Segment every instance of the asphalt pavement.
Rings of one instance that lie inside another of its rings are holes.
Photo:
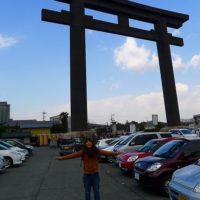
[[[61,161],[55,160],[55,156],[58,155],[58,149],[46,147],[35,148],[34,155],[27,159],[22,165],[8,169],[2,174],[0,174],[0,200],[84,200],[84,192],[82,180],[82,174],[81,159],[79,158],[71,160]],[[135,183],[132,177],[128,176],[123,173],[113,164],[105,163],[100,163],[100,174],[101,182],[100,186],[101,194],[101,200],[113,200],[111,199],[120,200],[167,200],[168,198],[163,197],[155,191],[151,191],[150,189],[142,188]]]

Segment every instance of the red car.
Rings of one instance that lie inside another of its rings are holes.
[[[140,158],[146,157],[151,155],[159,148],[166,143],[172,140],[176,139],[177,138],[170,137],[169,138],[153,139],[148,142],[142,147],[138,150],[135,150],[135,151],[123,154],[118,157],[118,161],[120,169],[127,172],[131,172],[131,174],[134,167],[135,161]]]

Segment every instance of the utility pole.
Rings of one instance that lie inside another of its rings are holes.
[[[46,117],[45,115],[48,114],[46,112],[42,112],[43,116],[43,121],[45,121]]]

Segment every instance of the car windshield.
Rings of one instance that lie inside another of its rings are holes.
[[[0,144],[0,148],[4,150],[8,150],[9,148],[5,146]]]
[[[130,136],[126,139],[120,142],[119,145],[125,145],[135,136],[133,135]]]
[[[2,145],[7,147],[8,148],[12,148],[14,146],[10,144],[3,141],[0,141],[0,145],[1,143]]]
[[[121,140],[118,138],[114,140],[110,143],[109,142],[109,146],[111,146],[115,144]]]
[[[153,155],[153,156],[165,158],[173,158],[175,155],[176,157],[176,155],[178,151],[183,145],[187,143],[186,141],[176,140],[174,141],[172,141],[167,143],[158,149]]]
[[[161,142],[153,140],[152,140],[148,142],[144,145],[144,146],[139,149],[139,152],[152,152],[159,148],[161,143]]]
[[[73,144],[74,142],[74,140],[72,139],[63,139],[62,141],[61,139],[61,144],[64,145]]]
[[[184,134],[192,134],[192,132],[188,129],[183,129],[180,131]]]

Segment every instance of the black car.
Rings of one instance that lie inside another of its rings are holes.
[[[60,146],[59,144],[60,148],[60,154],[61,156],[75,152],[78,150],[77,147],[77,143],[75,138],[64,138],[60,140]]]

